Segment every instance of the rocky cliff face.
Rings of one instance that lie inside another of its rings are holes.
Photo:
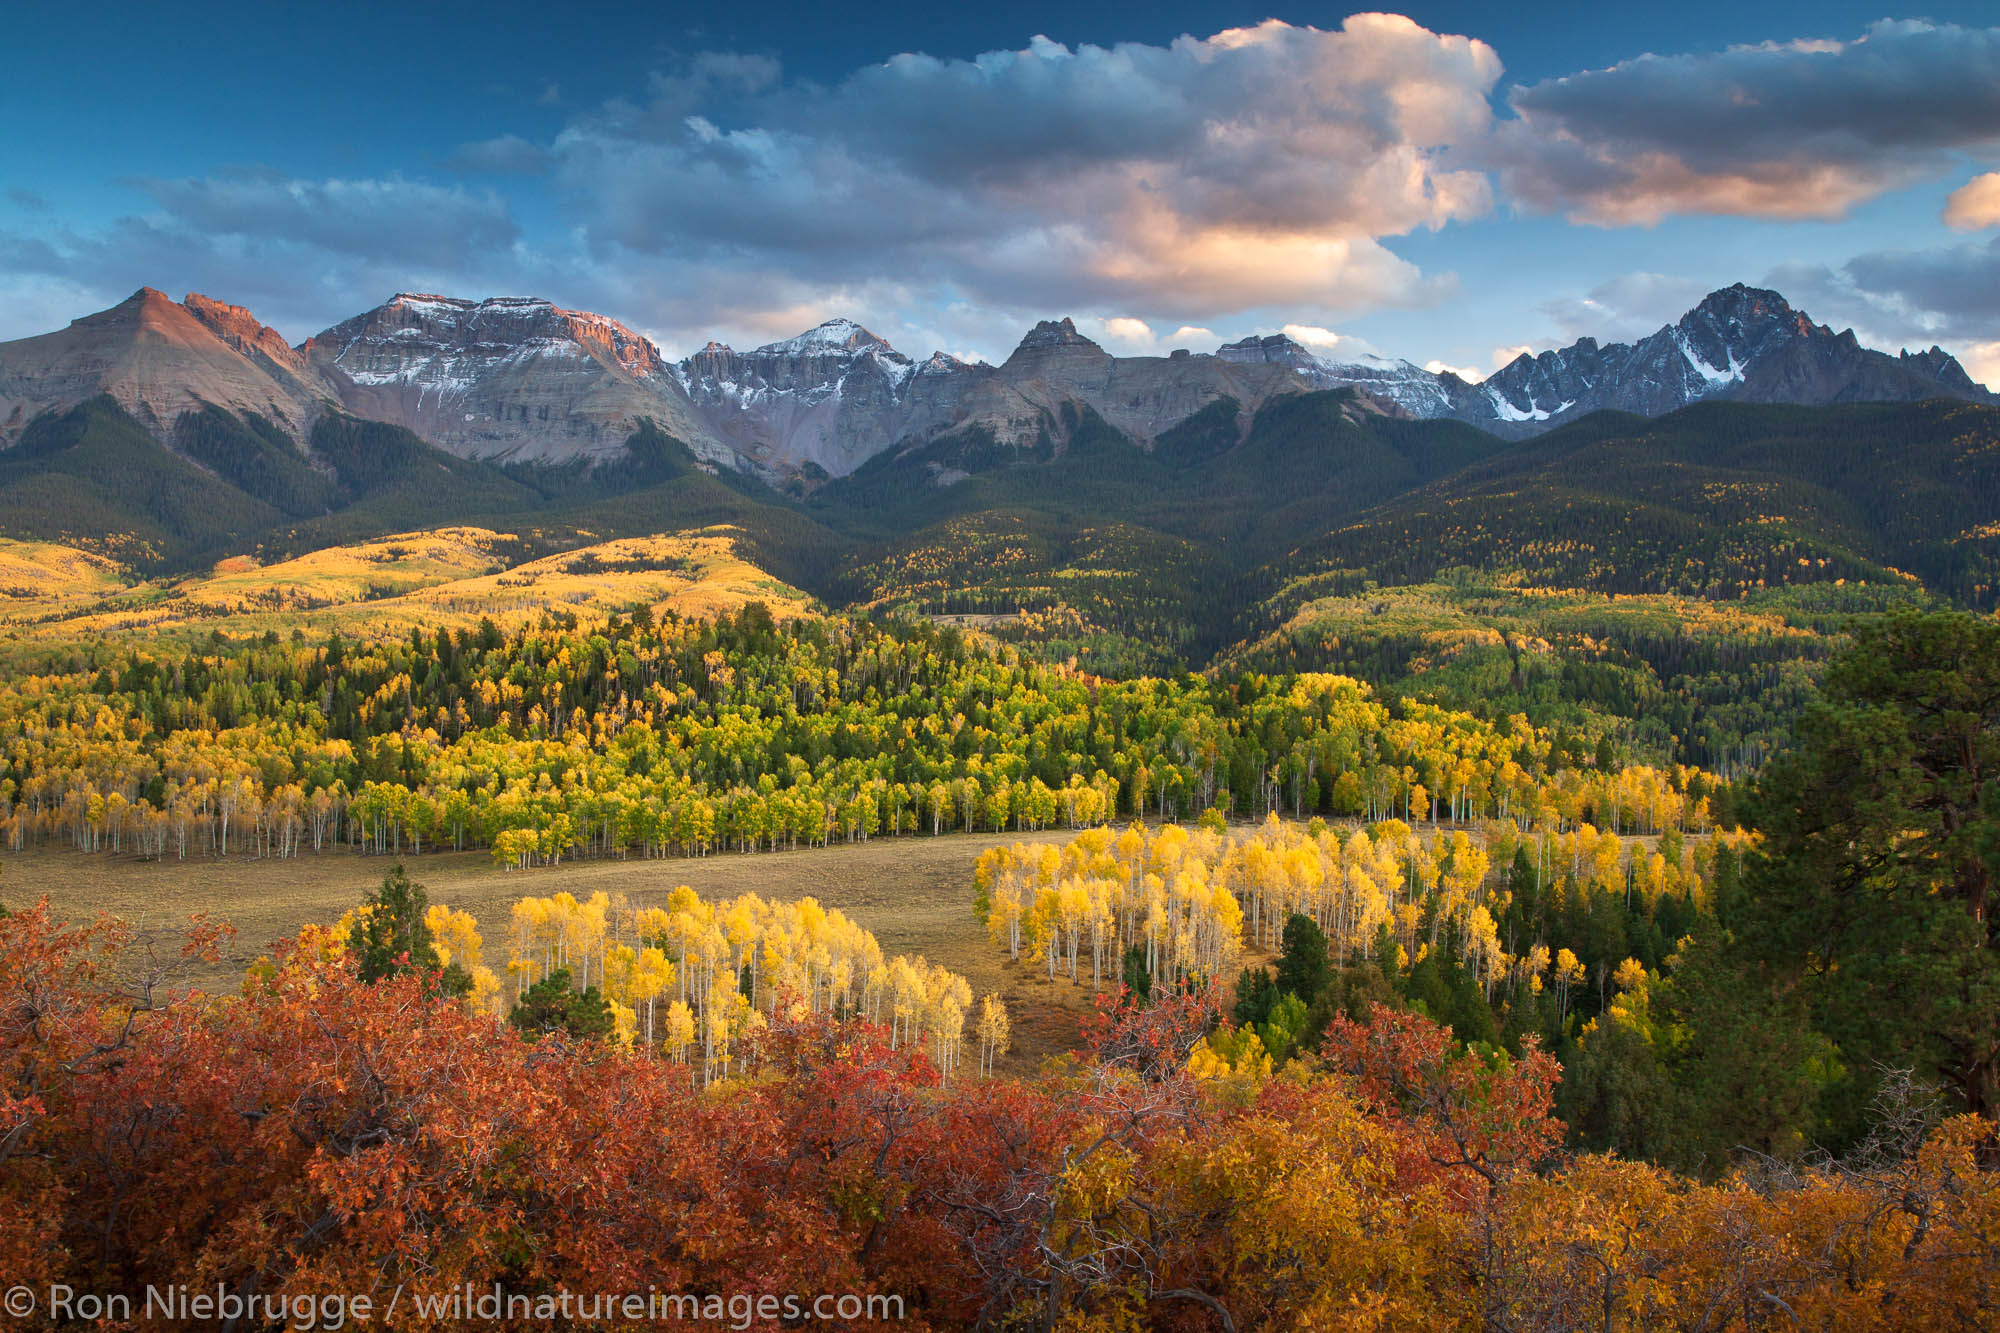
[[[1994,396],[1973,382],[1954,359],[1936,347],[1924,353],[1893,356],[1860,346],[1851,330],[1837,334],[1792,307],[1779,293],[1737,285],[1711,294],[1681,320],[1636,343],[1602,345],[1587,337],[1564,349],[1519,358],[1491,377],[1451,415],[1501,433],[1528,434],[1605,407],[1653,417],[1707,399],[1822,405],[1864,401],[1912,401],[1945,396],[1992,403]]]
[[[1232,397],[1251,411],[1274,395],[1307,388],[1284,366],[1230,363],[1212,355],[1118,359],[1064,320],[1038,323],[1001,367],[969,363],[938,353],[917,364],[865,329],[847,320],[833,320],[803,335],[744,353],[713,343],[678,365],[691,397],[730,443],[767,468],[814,467],[839,477],[890,447],[914,445],[948,432],[979,428],[1005,444],[1032,445],[1047,435],[1061,443],[1067,404],[1085,404],[1119,430],[1144,444],[1222,396]]]
[[[919,365],[852,320],[834,319],[799,336],[741,353],[713,341],[675,368],[690,397],[726,442],[761,466],[775,470],[798,469],[842,476],[902,438],[932,434],[952,420],[959,398],[981,369],[939,353]]]
[[[314,366],[344,381],[343,404],[356,415],[406,426],[432,443],[460,456],[553,463],[615,456],[643,418],[649,418],[708,460],[733,467],[740,461],[691,404],[677,376],[650,341],[617,321],[530,298],[498,298],[475,302],[431,295],[406,293],[314,337],[299,349]]]
[[[193,294],[181,305],[155,289],[144,288],[116,307],[73,321],[66,329],[0,345],[0,446],[12,443],[30,420],[45,411],[63,409],[107,393],[128,413],[164,438],[182,413],[208,404],[261,415],[302,441],[312,421],[335,401],[339,389],[246,311]]]
[[[1109,424],[1143,445],[1221,398],[1233,398],[1244,411],[1244,424],[1269,399],[1309,388],[1290,368],[1276,364],[1235,362],[1213,355],[1179,354],[1167,357],[1115,357],[1078,331],[1071,319],[1041,322],[1025,336],[1012,355],[962,401],[961,425],[982,425],[1003,442],[1022,443],[1036,439],[1044,428],[1060,433],[1065,404],[1085,404]]]

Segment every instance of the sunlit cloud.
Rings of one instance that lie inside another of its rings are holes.
[[[859,319],[916,357],[935,349],[1002,359],[1033,320],[1067,315],[1119,352],[1157,354],[1279,327],[1335,358],[1374,350],[1336,329],[1375,311],[1435,308],[1463,294],[1445,245],[1414,249],[1398,239],[1491,218],[1497,209],[1560,213],[1597,226],[1649,225],[1680,212],[1778,218],[1832,218],[1885,191],[1955,173],[1944,223],[1969,232],[2000,225],[2000,31],[1886,21],[1859,35],[1639,59],[1507,91],[1495,117],[1503,66],[1492,47],[1393,15],[1357,14],[1329,31],[1276,21],[1163,43],[1067,46],[1044,38],[965,60],[904,52],[825,83],[797,78],[769,55],[716,50],[675,56],[624,96],[561,96],[563,129],[529,138],[502,125],[430,162],[438,181],[385,172],[340,178],[258,169],[128,180],[130,211],[89,225],[61,221],[39,196],[10,189],[0,257],[18,295],[0,310],[0,333],[21,333],[58,299],[113,302],[141,283],[228,296],[299,338],[410,287],[468,295],[533,294],[617,316],[684,353],[715,337],[743,346],[785,337],[835,314]],[[1854,309],[1856,326],[1978,347],[1995,339],[1993,255],[1979,244],[1926,250],[1915,240],[1806,281],[1806,309]],[[1642,337],[1700,300],[1701,286],[1666,274],[1593,275],[1537,307],[1561,339]],[[1406,352],[1476,362],[1478,347],[1531,332],[1495,318]],[[1814,281],[1839,299],[1811,301]]]
[[[2000,385],[2000,341],[1966,344],[1958,355],[1961,362],[1975,381],[1988,386]]]
[[[1438,301],[1454,287],[1390,252],[1383,238],[1481,216],[1493,205],[1487,177],[1450,162],[1451,147],[1485,134],[1500,60],[1483,42],[1436,34],[1397,16],[1358,15],[1333,32],[1273,22],[1166,45],[1066,46],[1046,40],[967,61],[903,54],[824,89],[775,81],[753,93],[739,79],[722,111],[711,112],[682,78],[659,84],[654,105],[613,104],[572,124],[550,146],[563,184],[588,203],[579,228],[598,253],[632,252],[713,270],[774,267],[831,284],[888,273],[987,304],[1047,312],[1075,304],[1165,323],[1277,303],[1347,312]]]
[[[2000,225],[2000,171],[1981,174],[1949,195],[1943,217],[1945,224],[1957,230],[1977,230]]]
[[[1153,330],[1144,321],[1127,317],[1113,317],[1100,322],[1101,333],[1106,341],[1141,348],[1149,349],[1157,342]]]

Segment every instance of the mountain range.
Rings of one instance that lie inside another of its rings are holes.
[[[18,564],[72,558],[18,542],[53,543],[118,567],[120,615],[142,621],[184,581],[341,548],[362,565],[454,524],[494,533],[507,566],[668,534],[722,543],[792,597],[964,618],[1110,674],[1242,660],[1299,668],[1349,660],[1348,631],[1313,619],[1318,601],[1466,574],[1597,596],[1656,592],[1720,603],[1799,593],[1799,614],[1837,618],[1839,607],[1931,596],[1987,610],[2000,603],[2000,404],[1941,351],[1891,357],[1814,322],[1772,292],[1736,287],[1714,293],[1676,323],[1635,344],[1580,343],[1516,361],[1480,385],[1388,358],[1331,358],[1283,335],[1159,357],[1115,357],[1064,319],[1038,323],[1000,365],[904,355],[858,324],[838,320],[744,353],[714,343],[676,363],[623,324],[542,302],[403,295],[293,347],[244,309],[194,295],[178,303],[151,289],[51,334],[0,345],[0,545]],[[493,586],[516,612],[539,596],[501,569]],[[1398,661],[1428,659],[1421,635],[1400,642]],[[57,630],[74,607],[43,610]]]
[[[704,467],[807,490],[881,459],[923,454],[936,439],[969,437],[1027,455],[1064,449],[1081,409],[1144,448],[1226,401],[1242,411],[1243,429],[1266,404],[1289,395],[1347,389],[1360,410],[1394,418],[1459,421],[1505,439],[1524,439],[1605,408],[1655,417],[1703,400],[1816,405],[1951,398],[1988,404],[1996,400],[1940,348],[1891,356],[1814,322],[1775,292],[1737,285],[1711,294],[1677,322],[1632,345],[1583,339],[1565,348],[1520,357],[1479,384],[1388,357],[1329,358],[1280,333],[1162,357],[1115,357],[1063,319],[1039,323],[999,367],[938,353],[916,362],[858,324],[835,318],[797,337],[741,352],[715,342],[673,363],[647,338],[615,320],[530,298],[460,299],[407,292],[293,346],[245,309],[195,294],[178,303],[152,288],[52,333],[0,344],[0,450],[19,441],[33,420],[103,395],[170,447],[184,420],[214,408],[265,424],[309,457],[314,425],[331,414],[396,425],[455,458],[510,464],[595,466],[617,462],[644,421],[681,443]],[[929,479],[947,485],[965,470],[930,459]]]

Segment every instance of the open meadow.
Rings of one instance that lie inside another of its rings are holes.
[[[492,956],[503,956],[510,908],[519,898],[567,892],[581,899],[600,891],[642,907],[663,905],[670,891],[684,883],[711,901],[749,893],[786,901],[808,896],[845,913],[876,936],[886,955],[919,954],[968,978],[975,995],[1001,994],[1013,1018],[1012,1067],[1030,1068],[1045,1055],[1074,1048],[1089,993],[1061,980],[1052,987],[1031,962],[1009,963],[972,915],[973,866],[980,853],[995,845],[1065,842],[1067,830],[1019,834],[949,834],[942,837],[890,838],[804,850],[662,859],[584,860],[526,870],[497,868],[486,852],[432,853],[402,858],[412,877],[428,887],[430,899],[473,914]],[[382,880],[395,858],[334,852],[291,859],[149,860],[40,849],[9,856],[0,875],[0,901],[16,908],[46,895],[61,915],[79,922],[106,911],[162,938],[163,947],[199,911],[231,923],[238,932],[223,963],[195,972],[193,983],[210,991],[234,991],[248,963],[307,924],[333,922]]]

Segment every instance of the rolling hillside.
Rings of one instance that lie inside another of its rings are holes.
[[[1712,404],[1694,406],[1655,421],[1602,413],[1499,454],[1352,519],[1287,554],[1280,564],[1285,578],[1325,569],[1362,569],[1382,584],[1421,581],[1455,565],[1518,572],[1528,583],[1619,592],[1669,592],[1733,599],[1763,587],[1822,582],[1913,583],[1985,610],[1994,607],[2000,576],[2000,410],[1934,400],[1920,404],[1805,408]]]

